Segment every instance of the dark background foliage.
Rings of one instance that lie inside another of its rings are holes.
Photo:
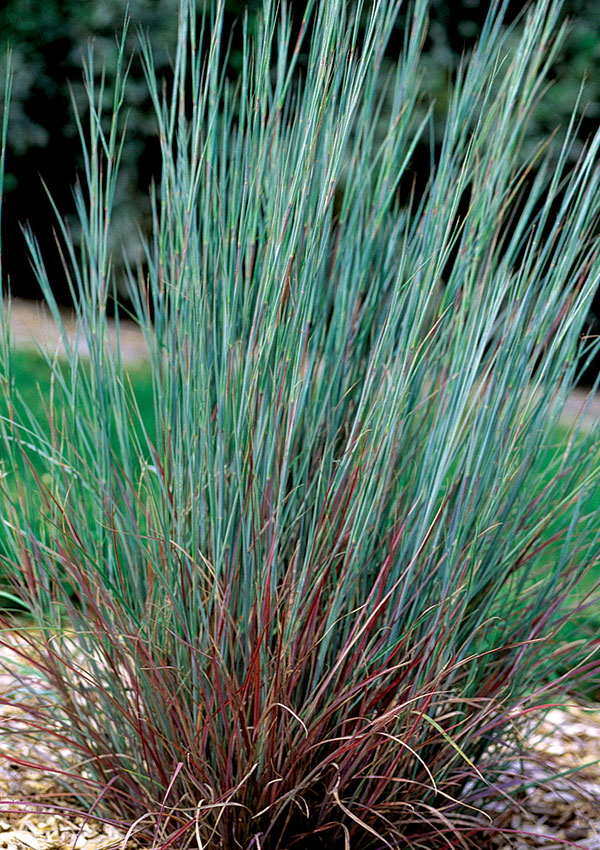
[[[149,35],[158,68],[168,81],[177,25],[177,0],[89,0],[8,0],[0,10],[0,49],[11,46],[14,72],[3,227],[3,264],[14,296],[36,299],[40,292],[31,272],[20,227],[27,221],[41,244],[58,300],[69,303],[69,291],[55,244],[51,207],[44,188],[44,182],[61,212],[73,209],[72,188],[81,165],[80,145],[73,116],[73,103],[83,110],[86,101],[81,72],[90,40],[94,45],[98,71],[106,64],[107,108],[116,55],[115,40],[128,7],[133,23],[129,35],[132,61],[128,91],[128,133],[124,151],[120,189],[115,205],[114,253],[118,280],[122,273],[121,252],[134,264],[138,259],[138,230],[149,228],[148,188],[158,173],[159,159],[145,82],[135,51],[138,27]],[[530,146],[535,147],[568,121],[583,79],[587,79],[581,100],[579,138],[581,146],[596,126],[600,112],[600,33],[596,0],[565,0],[564,13],[570,20],[569,32],[549,77],[555,84],[538,107],[531,129]],[[431,23],[425,48],[426,88],[436,103],[437,115],[443,115],[449,80],[462,54],[472,46],[490,8],[490,0],[431,0]],[[260,8],[260,0],[227,0],[225,29],[232,47],[227,74],[235,78],[241,43],[241,17],[247,9],[251,30]],[[413,168],[416,186],[427,178],[431,151],[422,144],[415,154]],[[402,21],[388,51],[390,60],[397,58],[402,48]],[[507,23],[512,22],[524,6],[514,1],[508,8]],[[295,0],[292,5],[293,14],[300,19],[304,3]],[[439,140],[443,125],[439,118],[434,124],[434,139]],[[585,381],[592,381],[598,370],[596,366],[586,372]],[[592,314],[589,323],[593,331],[598,323]],[[600,313],[600,298],[596,299],[594,312]]]

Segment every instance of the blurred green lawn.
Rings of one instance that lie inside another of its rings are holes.
[[[42,426],[47,422],[47,412],[51,396],[51,368],[40,353],[17,349],[11,355],[12,377],[19,401],[15,403],[16,420],[28,423],[28,417],[19,415],[21,411],[29,411]],[[126,379],[132,390],[144,426],[154,440],[154,409],[150,366],[137,365],[126,368]],[[21,611],[21,605],[16,605],[6,581],[6,564],[2,564],[2,556],[6,554],[5,536],[8,532],[0,523],[0,608]],[[15,470],[11,468],[11,463],[5,443],[0,439],[0,469],[3,473],[2,486],[11,503],[16,501],[17,492]],[[50,484],[46,461],[35,451],[26,451],[27,459],[24,463],[30,464],[44,485]],[[37,492],[32,492],[29,496],[38,523],[45,524],[40,497]],[[6,416],[8,412],[5,398],[0,398],[0,416]],[[140,445],[145,445],[139,424],[136,429]],[[116,434],[111,442],[117,456],[119,449]],[[86,360],[81,360],[81,369],[87,369]],[[23,443],[27,446],[28,438],[24,433]]]
[[[46,418],[44,403],[47,404],[50,394],[50,368],[43,356],[37,353],[24,350],[15,350],[12,355],[12,361],[16,388],[26,406],[43,422]],[[126,373],[131,382],[137,403],[141,413],[145,427],[152,429],[154,420],[152,388],[150,366],[137,365],[126,368]],[[3,450],[0,446],[0,457]],[[82,365],[87,361],[82,360]]]

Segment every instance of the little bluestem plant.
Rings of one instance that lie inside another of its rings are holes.
[[[43,729],[65,760],[63,778],[84,809],[127,825],[147,846],[215,848],[374,847],[450,848],[480,842],[487,798],[518,792],[519,726],[535,707],[561,698],[578,678],[595,675],[595,645],[565,647],[556,640],[578,580],[595,565],[600,518],[582,507],[596,482],[600,448],[597,434],[572,436],[551,482],[542,486],[540,468],[581,361],[596,345],[581,336],[600,272],[596,230],[600,196],[597,135],[569,170],[576,127],[563,128],[560,156],[524,154],[528,124],[561,35],[559,2],[539,0],[507,38],[499,4],[493,4],[477,46],[459,69],[449,95],[441,155],[433,158],[425,192],[406,201],[414,145],[431,132],[420,103],[428,4],[419,0],[406,13],[402,59],[389,69],[384,52],[402,10],[399,3],[311,2],[293,27],[289,7],[266,0],[257,34],[246,31],[239,79],[226,79],[222,2],[199,11],[182,0],[171,82],[158,80],[147,39],[140,35],[141,57],[155,112],[163,169],[152,191],[153,231],[139,269],[128,270],[133,316],[147,339],[153,381],[154,429],[146,428],[118,351],[108,347],[107,305],[117,290],[109,249],[113,206],[126,121],[122,111],[128,66],[121,40],[116,88],[108,94],[90,48],[86,71],[90,115],[78,118],[86,171],[75,188],[79,240],[55,208],[59,245],[90,367],[65,335],[66,362],[51,358],[52,386],[45,423],[23,411],[12,377],[8,314],[4,312],[0,364],[7,411],[0,424],[9,469],[4,484],[5,568],[37,628],[21,634],[23,656],[47,685],[29,714],[32,735]],[[61,318],[33,232],[24,230],[39,284],[59,326]]]

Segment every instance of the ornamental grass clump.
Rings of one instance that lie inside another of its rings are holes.
[[[500,4],[494,4],[475,50],[459,68],[449,91],[442,151],[434,151],[423,193],[411,192],[411,157],[418,141],[431,137],[419,89],[428,4],[419,0],[399,19],[400,3],[309,2],[302,19],[266,0],[260,29],[245,33],[238,80],[226,79],[222,3],[198,13],[182,0],[172,79],[163,85],[142,35],[141,55],[157,123],[163,169],[152,191],[153,229],[137,269],[129,268],[132,314],[147,338],[155,403],[152,425],[139,409],[120,353],[107,346],[107,305],[123,284],[113,274],[107,244],[126,117],[121,114],[128,65],[121,45],[116,90],[107,92],[88,52],[89,121],[80,118],[85,174],[74,190],[78,215],[77,237],[56,208],[57,237],[90,365],[66,337],[67,361],[53,359],[46,420],[28,416],[12,379],[8,313],[4,311],[0,364],[6,411],[0,423],[6,461],[3,488],[4,569],[36,629],[19,629],[21,654],[36,676],[34,704],[24,719],[63,759],[58,773],[83,811],[129,826],[146,848],[465,848],[480,840],[489,798],[516,797],[528,778],[518,776],[525,720],[596,672],[595,645],[560,642],[561,627],[590,601],[575,594],[578,580],[596,567],[600,516],[585,511],[600,463],[599,435],[573,432],[548,484],[541,465],[555,439],[561,407],[595,341],[585,338],[586,318],[599,279],[597,135],[568,172],[575,127],[565,128],[558,162],[542,149],[530,160],[522,152],[561,32],[559,2],[538,0],[508,40]],[[24,231],[43,296],[61,321],[34,234]],[[26,678],[3,700],[31,705]],[[390,67],[386,44],[401,38],[402,58]]]

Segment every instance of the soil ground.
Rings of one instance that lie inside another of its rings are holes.
[[[11,300],[10,315],[12,343],[19,348],[28,348],[33,351],[41,349],[51,353],[65,353],[59,330],[48,309],[39,302],[29,301],[15,298]],[[148,355],[148,349],[142,333],[134,322],[129,320],[120,320],[118,331],[122,355],[129,364],[134,365],[146,362]],[[74,314],[66,310],[61,310],[61,318],[70,341],[75,341],[77,326]],[[116,347],[117,342],[117,329],[114,320],[108,319],[110,345]],[[86,350],[85,341],[79,339],[79,352],[85,356]]]

